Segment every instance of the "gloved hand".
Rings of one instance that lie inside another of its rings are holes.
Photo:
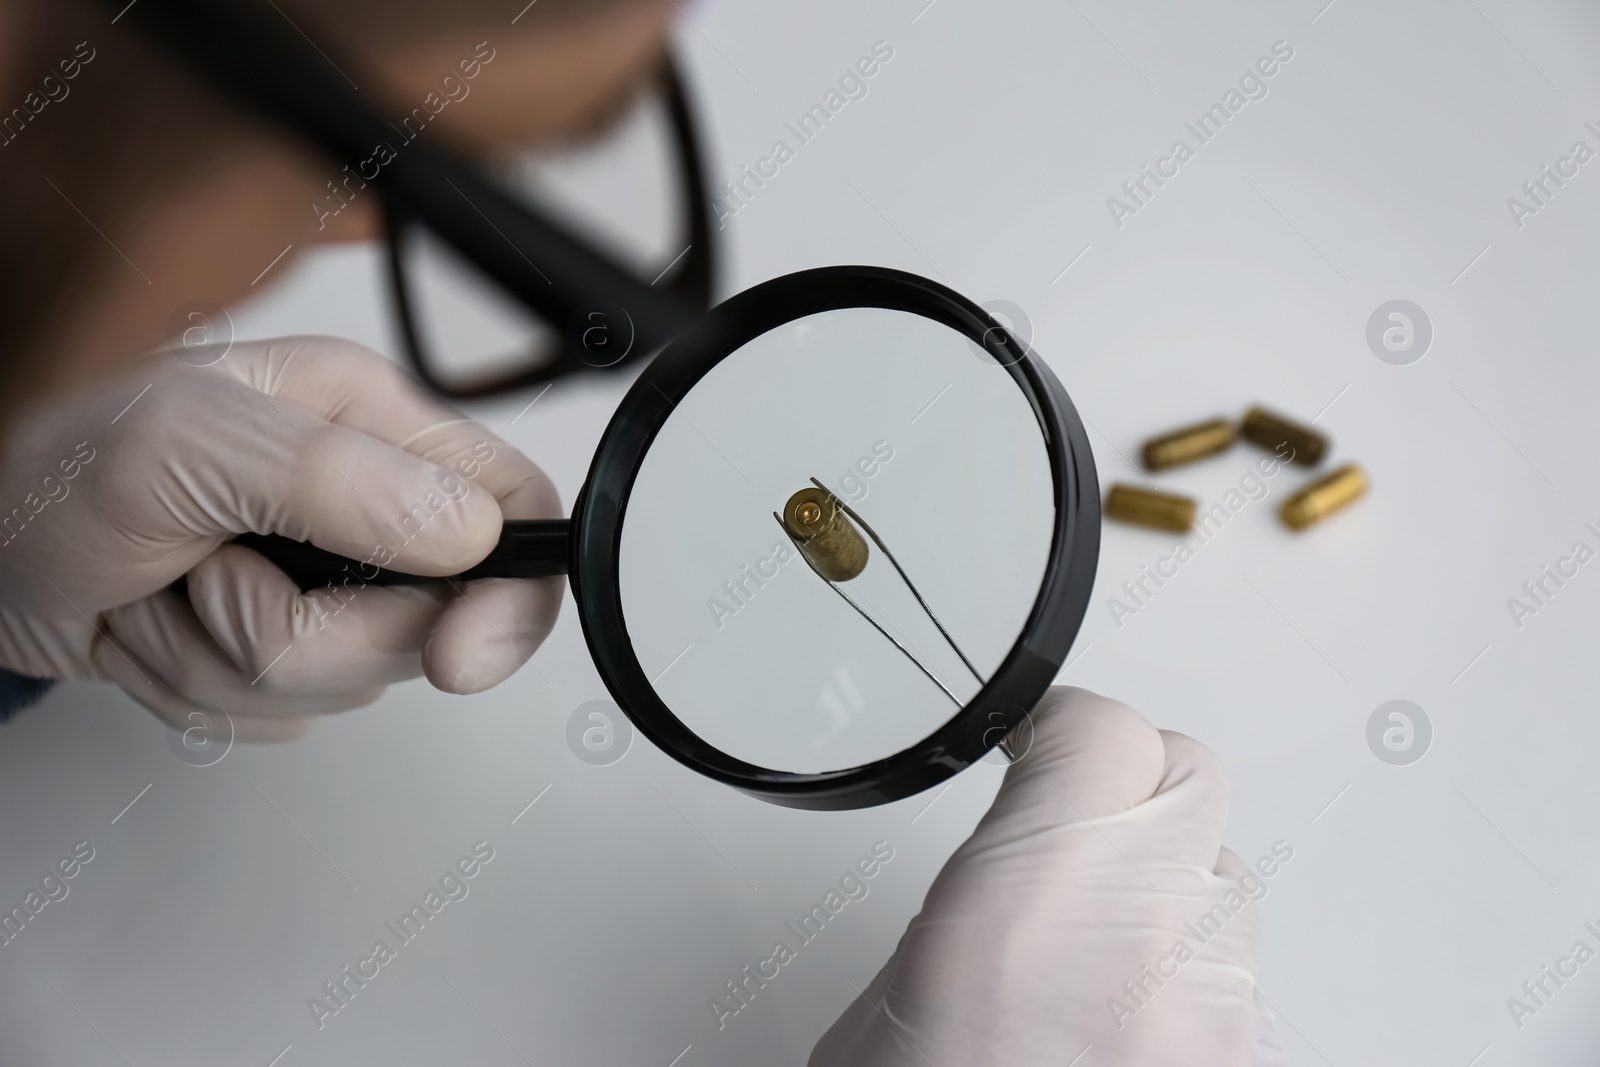
[[[1257,902],[1267,883],[1222,845],[1229,790],[1216,757],[1189,737],[1157,731],[1127,706],[1077,688],[1054,688],[1036,707],[1034,744],[1010,770],[988,814],[942,870],[889,962],[818,1043],[809,1062],[815,1067],[1068,1067],[1142,1067],[1277,1067],[1288,1064],[1268,1008],[1253,993]]]
[[[370,704],[388,683],[422,674],[447,693],[473,693],[500,683],[525,662],[552,627],[564,585],[559,578],[381,588],[359,582],[302,592],[262,556],[227,542],[242,531],[282,534],[375,565],[426,575],[454,575],[481,560],[495,544],[504,518],[560,518],[558,494],[542,471],[494,435],[425,395],[390,362],[357,344],[332,338],[294,337],[236,345],[212,366],[197,366],[163,352],[119,376],[30,414],[0,454],[0,665],[29,676],[111,680],[178,730],[192,726],[191,712],[228,712],[239,740],[276,739],[303,733],[314,715]],[[187,596],[166,588],[187,573]],[[209,358],[202,348],[183,353],[185,361]]]

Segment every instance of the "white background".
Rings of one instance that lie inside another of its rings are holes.
[[[877,40],[892,43],[895,58],[727,227],[725,293],[792,269],[846,261],[897,265],[1027,309],[1043,351],[1088,419],[1103,483],[1140,479],[1128,460],[1146,435],[1262,401],[1327,429],[1336,461],[1360,461],[1374,482],[1366,501],[1300,537],[1278,527],[1273,509],[1304,474],[1285,471],[1120,629],[1105,603],[1173,538],[1108,527],[1096,596],[1065,681],[1110,693],[1218,750],[1236,783],[1230,846],[1250,860],[1285,839],[1296,857],[1271,884],[1261,979],[1297,1064],[1591,1063],[1600,1051],[1600,964],[1590,964],[1519,1031],[1504,1002],[1600,919],[1594,641],[1600,582],[1591,563],[1519,630],[1505,602],[1600,519],[1600,480],[1592,460],[1593,235],[1600,216],[1600,174],[1591,163],[1519,230],[1505,201],[1600,119],[1600,16],[1590,5],[1492,0],[1042,4],[901,0],[883,4],[701,4],[678,33],[721,179],[756,159]],[[0,958],[0,1031],[5,1063],[120,1063],[165,1064],[529,1063],[794,1064],[886,957],[933,874],[988,802],[999,772],[983,765],[942,793],[863,813],[817,814],[772,808],[695,777],[642,743],[605,769],[579,763],[564,743],[568,713],[602,692],[569,609],[532,666],[489,695],[457,700],[414,682],[286,747],[239,749],[205,770],[176,760],[155,720],[109,689],[67,685],[0,733],[0,905],[14,906],[56,859],[87,838],[97,857]],[[394,351],[375,255],[359,248],[306,261],[247,322],[251,332],[334,332]],[[304,1002],[481,838],[497,850],[470,890],[319,1033]],[[718,1033],[706,1002],[879,838],[897,858],[750,1007]],[[623,382],[562,385],[512,426],[522,399],[480,413],[548,469],[570,501]],[[1119,230],[1104,203],[1280,39],[1295,49],[1269,88]],[[1433,750],[1412,767],[1385,766],[1366,748],[1366,717],[1391,698],[1415,700],[1434,722]],[[1391,298],[1415,300],[1433,319],[1433,349],[1413,367],[1387,366],[1366,349],[1366,317]],[[1159,482],[1215,502],[1257,457],[1243,448]]]

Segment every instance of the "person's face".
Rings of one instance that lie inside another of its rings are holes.
[[[496,57],[470,87],[470,105],[449,108],[440,114],[437,126],[441,135],[471,155],[486,156],[543,142],[583,138],[605,124],[644,76],[653,70],[662,53],[673,13],[670,0],[648,0],[603,10],[598,16],[574,16],[572,21],[542,24],[535,33],[507,38],[503,50],[499,33],[488,35]],[[473,29],[413,44],[374,49],[366,62],[382,82],[382,97],[405,109],[416,105],[430,92],[439,93],[442,74],[451,71],[485,39],[484,31]],[[377,216],[369,204],[359,236],[377,236]]]
[[[340,175],[339,166],[285,134],[255,138],[218,171],[137,204],[138,221],[124,250],[141,274],[114,275],[84,299],[86,312],[51,386],[68,388],[164,344],[167,319],[179,305],[198,299],[225,307],[265,288],[307,249],[326,242],[373,239],[382,233],[378,196],[357,196],[338,214],[319,219],[314,205],[326,203],[327,181]],[[642,0],[605,7],[601,12],[535,22],[525,31],[487,33],[475,27],[430,35],[426,41],[366,46],[349,42],[362,66],[361,92],[387,112],[403,115],[439,89],[442,81],[487,38],[495,56],[470,83],[470,95],[441,113],[424,134],[475,158],[543,142],[580,138],[604,122],[655,67],[664,48],[673,10],[669,0]],[[254,281],[287,245],[289,249],[259,284]]]

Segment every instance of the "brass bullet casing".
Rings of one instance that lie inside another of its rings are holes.
[[[785,504],[782,514],[782,525],[807,561],[820,576],[831,582],[849,581],[859,575],[867,565],[869,553],[866,541],[840,508],[839,501],[828,491],[814,487],[806,487],[793,494]]]
[[[1346,465],[1307,486],[1286,500],[1280,510],[1281,519],[1290,529],[1299,531],[1317,523],[1364,495],[1368,487],[1368,480],[1363,470],[1356,465]]]
[[[1105,517],[1119,521],[1181,533],[1188,532],[1194,519],[1196,503],[1190,498],[1122,485],[1113,485],[1104,505]]]
[[[1184,428],[1152,439],[1144,444],[1142,456],[1145,467],[1151,471],[1158,471],[1188,463],[1222,452],[1236,441],[1236,429],[1230,421],[1220,418]]]
[[[1327,449],[1327,438],[1317,431],[1266,411],[1259,407],[1252,407],[1241,421],[1240,432],[1243,437],[1269,451],[1276,452],[1286,443],[1293,451],[1289,461],[1311,467],[1320,462]]]

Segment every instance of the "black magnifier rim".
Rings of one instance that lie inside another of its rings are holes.
[[[571,580],[585,637],[597,668],[620,707],[652,743],[689,768],[763,800],[790,807],[820,810],[854,809],[893,801],[924,791],[979,760],[1044,695],[1064,663],[1089,604],[1098,558],[1100,519],[1098,484],[1085,428],[1063,387],[1045,364],[982,309],[946,286],[910,273],[874,266],[835,266],[796,272],[755,286],[717,306],[693,328],[670,344],[630,388],[599,444],[583,491],[574,508]],[[833,310],[872,306],[916,314],[951,327],[982,346],[1006,350],[995,369],[1010,374],[1034,410],[1050,460],[1056,517],[1052,544],[1038,596],[1016,642],[980,692],[939,729],[919,743],[883,759],[856,767],[817,773],[776,771],[733,758],[694,734],[659,697],[635,655],[625,621],[619,579],[620,538],[630,491],[656,435],[684,396],[717,364],[754,338],[789,321]]]

